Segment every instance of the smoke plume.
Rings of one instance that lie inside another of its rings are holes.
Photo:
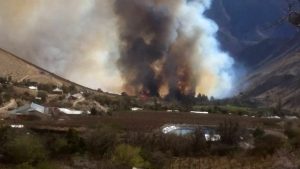
[[[234,80],[233,66],[234,62],[230,56],[220,50],[215,35],[219,27],[211,20],[205,17],[204,12],[210,8],[211,0],[84,0],[63,1],[59,0],[45,0],[41,1],[29,0],[25,1],[15,0],[0,1],[0,47],[7,49],[28,60],[65,77],[84,85],[94,88],[101,88],[108,91],[115,92],[125,91],[131,94],[145,93],[153,96],[170,97],[178,97],[182,95],[194,95],[198,93],[206,94],[210,96],[221,97],[229,96],[232,92]]]

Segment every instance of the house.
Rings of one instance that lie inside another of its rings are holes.
[[[22,114],[26,113],[35,112],[43,114],[47,114],[48,112],[48,108],[44,107],[44,106],[33,103],[29,104],[27,104],[16,109],[9,112],[11,114]]]
[[[27,104],[9,112],[10,117],[20,118],[25,119],[31,120],[42,119],[48,118],[49,114],[47,113],[49,112],[48,108],[44,107],[44,106],[33,103],[29,104]]]

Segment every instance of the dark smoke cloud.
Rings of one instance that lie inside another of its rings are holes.
[[[194,73],[191,66],[190,61],[191,54],[196,46],[196,39],[186,37],[177,30],[178,25],[175,14],[174,5],[172,9],[162,2],[153,0],[142,1],[138,0],[117,0],[115,3],[115,11],[119,18],[120,25],[121,57],[118,62],[121,71],[126,80],[125,86],[132,92],[135,93],[141,92],[156,96],[160,96],[159,91],[163,84],[168,85],[170,93],[168,94],[195,94],[195,80],[192,80]],[[153,68],[153,64],[160,61],[161,70],[158,72]],[[180,5],[177,0],[176,5]]]

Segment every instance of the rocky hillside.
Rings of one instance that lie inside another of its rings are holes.
[[[280,103],[286,109],[300,112],[300,107],[299,103],[300,97],[300,35],[295,27],[286,21],[279,25],[275,23],[287,14],[288,5],[286,1],[282,0],[218,0],[214,0],[212,8],[206,15],[216,21],[220,28],[218,35],[222,48],[230,53],[241,66],[242,64],[247,71],[246,79],[242,82],[245,88],[245,92],[248,97],[256,98],[264,102],[269,106],[274,106]]]
[[[300,54],[300,34],[292,40],[282,46],[281,51],[276,58],[262,64],[259,68],[249,75],[245,82],[247,85],[246,91],[248,96],[257,98],[265,102],[269,105],[275,106],[278,104],[282,104],[283,107],[294,112],[300,112]],[[277,49],[278,53],[281,50]]]
[[[47,83],[56,85],[60,86],[62,85],[66,85],[68,86],[73,84],[79,88],[84,89],[89,89],[85,87],[79,85],[67,80],[47,71],[24,60],[7,51],[0,49],[0,77],[4,77],[11,76],[14,81],[19,81],[28,80],[40,83]]]
[[[279,55],[274,54],[274,49],[280,48],[284,44],[295,36],[297,30],[286,21],[280,25],[276,25],[276,22],[286,15],[288,6],[285,0],[242,0],[215,0],[210,11],[208,11],[207,16],[213,19],[219,25],[220,29],[218,37],[224,50],[230,52],[237,62],[244,65],[249,70],[256,69],[258,65],[267,60],[273,59]]]

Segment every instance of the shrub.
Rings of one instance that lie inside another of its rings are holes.
[[[255,145],[255,147],[252,152],[253,154],[257,155],[261,155],[265,156],[266,155],[273,154],[278,150],[283,147],[284,143],[283,139],[280,137],[272,135],[264,135],[266,136],[258,137],[255,140],[254,147]]]
[[[164,153],[160,151],[155,151],[153,152],[149,151],[145,151],[145,150],[141,152],[142,157],[148,161],[150,162],[151,166],[150,168],[153,169],[159,169],[163,168],[168,165],[170,161],[169,160],[170,157],[166,154],[164,154]]]
[[[67,146],[67,150],[66,150],[67,152],[72,154],[75,153],[82,153],[84,152],[86,147],[85,148],[85,143],[83,138],[79,136],[78,132],[73,129],[70,129],[67,133],[66,139],[68,144]]]
[[[54,137],[48,141],[48,143],[49,147],[48,147],[50,152],[53,157],[59,157],[66,154],[67,152],[68,154],[68,144],[67,139],[63,137],[57,137],[59,136],[55,137]]]
[[[218,128],[218,132],[219,132],[221,137],[221,141],[223,144],[232,145],[237,145],[237,144],[239,141],[239,135],[240,127],[238,123],[235,123],[231,121],[227,121],[227,120],[223,122],[225,123],[221,123]]]
[[[159,149],[165,152],[171,152],[173,155],[178,156],[187,156],[192,154],[193,146],[193,138],[190,136],[178,136],[174,134],[166,134],[168,135],[163,135],[158,142]]]
[[[21,134],[13,137],[8,138],[7,142],[4,145],[4,153],[8,158],[12,162],[20,164],[23,163],[32,163],[41,161],[45,159],[46,157],[46,151],[45,149],[38,138],[32,135],[25,134]]]
[[[54,169],[59,168],[53,164],[49,162],[44,162],[46,161],[38,163],[35,167],[35,169]]]
[[[117,146],[113,154],[112,159],[114,163],[119,164],[123,166],[131,167],[144,168],[149,168],[150,165],[149,162],[145,161],[142,157],[140,153],[141,153],[141,148],[138,147],[134,147],[130,145],[124,144],[120,144],[122,145]]]
[[[198,155],[202,155],[207,153],[208,151],[208,145],[206,141],[204,133],[203,133],[201,128],[197,128],[193,134],[192,137],[192,145],[193,153]]]
[[[14,168],[17,169],[33,169],[35,168],[28,163],[23,163],[18,165]]]
[[[117,135],[117,133],[114,129],[110,127],[101,127],[92,132],[88,135],[86,140],[88,151],[93,154],[102,156],[108,153],[113,151],[116,144],[118,140]]]
[[[300,129],[297,127],[293,126],[293,124],[287,124],[289,125],[285,126],[285,134],[288,138],[289,139],[289,143],[294,147],[292,148],[299,149],[300,147]]]
[[[16,166],[15,165],[15,169],[56,169],[57,167],[50,163],[46,162],[41,162],[39,163],[34,166],[28,163],[23,163]]]
[[[253,135],[255,138],[264,136],[265,134],[264,130],[259,128],[257,128],[253,131]]]

